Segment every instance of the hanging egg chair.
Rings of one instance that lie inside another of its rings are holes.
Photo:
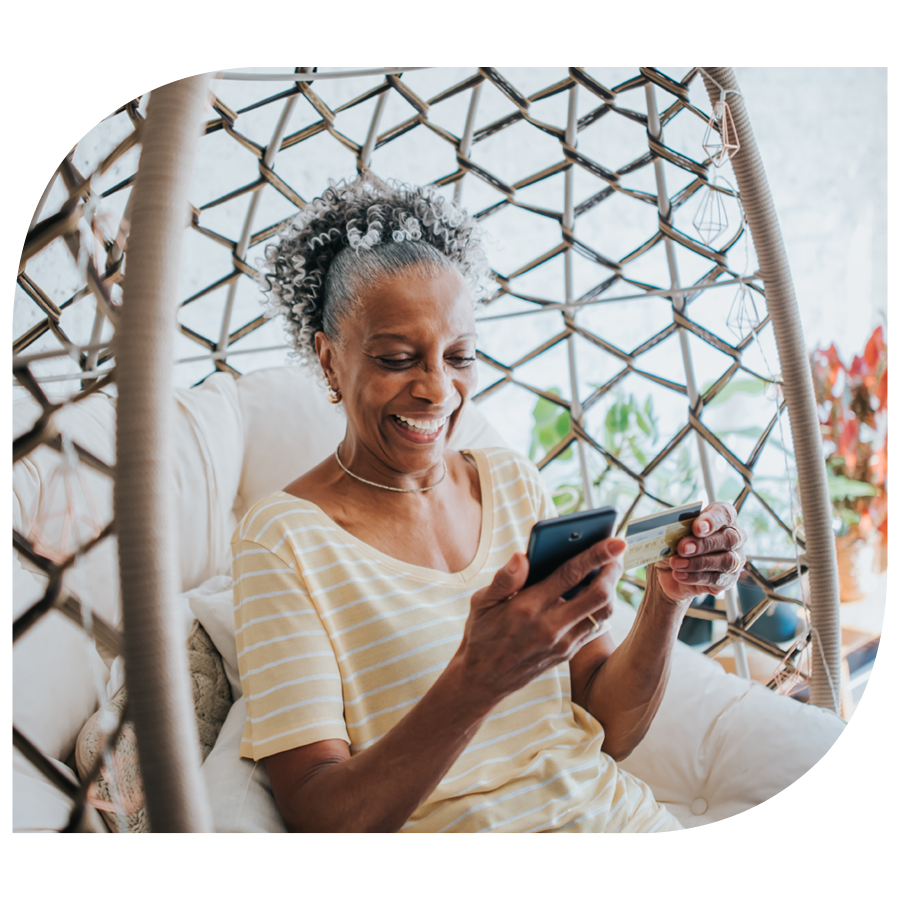
[[[103,830],[97,810],[122,831],[134,811],[114,751],[132,722],[140,748],[140,777],[153,830],[204,831],[216,828],[198,763],[197,730],[179,594],[229,572],[227,516],[211,526],[216,550],[187,575],[179,558],[192,526],[173,528],[172,455],[209,420],[225,429],[228,412],[198,412],[194,396],[221,398],[287,357],[281,326],[262,312],[256,262],[283,223],[321,192],[329,178],[353,178],[359,172],[433,185],[474,214],[487,234],[496,290],[479,311],[479,411],[512,448],[531,455],[563,510],[617,504],[622,523],[702,495],[733,502],[743,521],[765,519],[765,541],[750,549],[743,579],[757,591],[749,608],[732,588],[721,602],[692,607],[689,619],[713,624],[705,656],[728,658],[737,678],[749,678],[748,651],[771,661],[770,692],[807,692],[809,706],[839,712],[841,679],[838,583],[829,499],[812,382],[785,250],[743,97],[731,68],[641,69],[605,79],[591,69],[543,70],[298,69],[290,73],[235,71],[174,81],[116,111],[67,155],[44,192],[25,241],[17,281],[13,374],[17,404],[14,420],[16,593],[15,646],[30,654],[41,628],[81,629],[94,651],[86,677],[98,694],[73,713],[67,738],[46,734],[15,694],[14,748],[69,803],[60,830]],[[78,778],[63,763],[100,694],[99,731]],[[774,607],[797,609],[799,626],[786,640],[762,636],[756,627]],[[104,702],[102,694],[118,657],[127,671],[127,702]],[[208,504],[246,490],[239,464],[228,489],[217,474]],[[197,466],[214,467],[219,446],[198,439]],[[116,437],[113,455],[91,443],[104,428]],[[630,573],[622,588],[638,599],[645,583]],[[199,469],[176,471],[185,491]],[[828,724],[824,750],[838,733]],[[48,500],[51,475],[59,500]],[[65,424],[86,409],[76,428]]]

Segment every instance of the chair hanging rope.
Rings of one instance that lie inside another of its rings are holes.
[[[129,699],[140,750],[140,760],[149,817],[155,832],[211,832],[211,816],[199,769],[198,744],[186,647],[181,634],[181,613],[177,606],[176,553],[169,491],[171,450],[172,384],[177,287],[182,242],[188,218],[188,192],[203,106],[209,95],[207,76],[197,76],[160,87],[150,97],[139,172],[133,190],[133,216],[123,301],[117,335],[117,472],[115,497]]]
[[[803,332],[786,253],[765,172],[742,96],[737,91],[737,83],[732,69],[721,67],[702,70],[711,103],[715,104],[722,89],[727,90],[735,128],[742,149],[731,161],[754,242],[776,340],[783,378],[783,390],[789,409],[802,507],[810,588],[810,615],[813,646],[811,657],[810,700],[812,704],[840,711],[840,629],[838,597],[839,588],[834,539],[821,436]]]

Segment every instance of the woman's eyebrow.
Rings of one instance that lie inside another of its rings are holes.
[[[368,340],[370,342],[382,339],[391,339],[401,341],[410,341],[410,338],[406,335],[394,333],[378,333],[369,337]]]
[[[413,343],[413,339],[406,335],[395,333],[377,333],[368,337],[367,342],[372,342],[383,339],[389,339]],[[469,332],[457,336],[454,340],[460,340],[471,337],[477,337],[476,332]]]

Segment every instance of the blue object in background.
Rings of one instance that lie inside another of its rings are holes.
[[[749,629],[751,633],[775,643],[791,640],[799,631],[800,619],[790,603],[775,602],[769,608]],[[712,640],[712,621],[686,616],[681,625],[678,636],[681,641],[691,646],[708,643]],[[766,596],[762,589],[753,582],[738,581],[737,587],[742,613],[746,614]],[[695,598],[692,602],[691,607],[711,609],[715,608],[715,599],[711,594]]]

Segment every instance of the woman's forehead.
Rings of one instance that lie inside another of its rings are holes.
[[[451,269],[431,273],[418,270],[408,270],[380,280],[377,284],[358,291],[360,302],[351,318],[368,339],[374,339],[376,335],[408,335],[423,331],[474,335],[474,307],[467,287],[462,277]]]

